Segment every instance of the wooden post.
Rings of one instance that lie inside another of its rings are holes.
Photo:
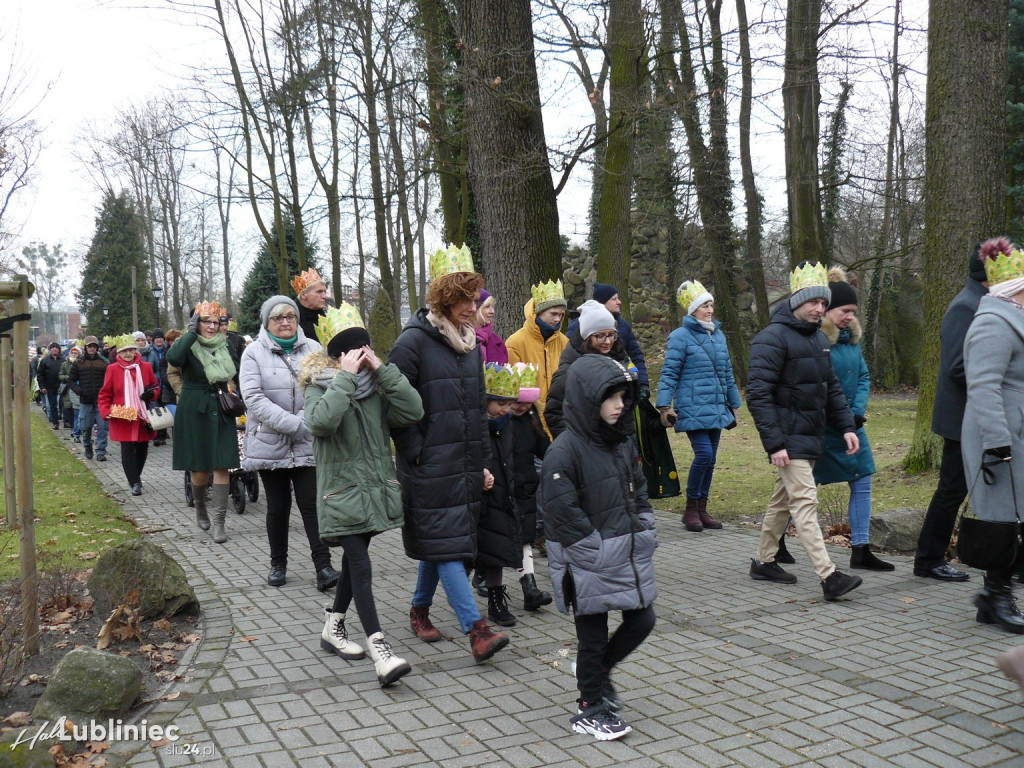
[[[32,478],[32,447],[29,394],[30,390],[28,358],[27,354],[29,329],[28,322],[15,322],[13,341],[15,351],[14,388],[14,409],[16,440],[17,491],[20,526],[19,544],[24,642],[25,654],[35,655],[39,653],[38,605],[38,583],[34,531],[34,498]],[[13,303],[14,314],[30,313],[29,299],[34,289],[25,275],[14,275],[19,284],[19,293]]]
[[[17,523],[16,470],[14,446],[13,402],[12,389],[11,352],[12,347],[9,335],[5,334],[0,340],[0,437],[3,443],[3,465],[5,508],[7,526],[14,528]]]
[[[139,328],[138,319],[137,281],[137,268],[132,265],[131,272],[131,285],[132,307],[132,326],[130,333]]]

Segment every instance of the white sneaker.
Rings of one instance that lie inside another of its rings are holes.
[[[411,665],[403,659],[394,654],[390,645],[380,631],[368,637],[367,649],[370,657],[374,663],[378,678],[381,687],[386,687],[411,671]]]
[[[365,652],[359,644],[349,639],[345,625],[345,613],[334,613],[329,605],[325,609],[325,625],[321,635],[320,645],[322,649],[335,653],[342,658],[350,660],[357,660],[365,658]]]
[[[633,729],[617,714],[611,711],[605,702],[601,701],[594,705],[579,709],[577,715],[570,720],[575,733],[588,734],[602,741],[608,741],[621,739]]]

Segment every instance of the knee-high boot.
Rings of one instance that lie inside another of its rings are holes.
[[[227,536],[225,528],[225,523],[230,484],[218,484],[214,483],[210,496],[212,506],[211,515],[213,526],[213,538],[216,543],[223,543],[227,541]]]
[[[207,509],[207,500],[209,488],[208,484],[197,485],[193,484],[192,489],[196,518],[196,523],[201,530],[209,530],[210,526],[210,518]]]

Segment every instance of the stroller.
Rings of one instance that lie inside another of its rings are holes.
[[[259,499],[259,481],[258,474],[255,470],[246,471],[239,467],[229,470],[229,495],[233,509],[238,514],[244,514],[247,500],[254,503]],[[240,461],[243,457],[243,447],[246,418],[244,415],[236,418],[236,426]],[[184,480],[186,501],[189,507],[194,507],[194,499],[190,471],[186,471]],[[209,482],[213,484],[213,476],[211,472]]]

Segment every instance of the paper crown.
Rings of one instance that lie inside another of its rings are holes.
[[[238,328],[237,320],[229,320],[227,324],[227,331],[237,332]]]
[[[108,347],[114,342],[115,338],[114,336],[108,336],[104,336],[102,340],[105,347]]]
[[[315,268],[310,268],[291,279],[291,285],[297,296],[318,283],[324,283],[323,279]]]
[[[1024,276],[1024,254],[1005,237],[989,240],[982,244],[978,257],[983,263],[988,282],[993,285]]]
[[[484,367],[485,384],[487,395],[492,398],[508,400],[515,400],[519,397],[520,377],[516,370],[510,366],[497,363],[486,363]]]
[[[677,303],[688,313],[693,302],[705,294],[710,295],[706,288],[696,279],[691,281],[684,281],[677,290]]]
[[[540,390],[537,383],[538,377],[538,369],[536,365],[519,362],[514,367],[519,378],[519,385],[518,402],[531,403],[537,401],[540,395]]]
[[[545,283],[539,283],[531,287],[531,294],[534,302],[535,310],[541,311],[539,308],[546,303],[549,307],[555,304],[559,304],[563,306],[566,304],[561,280],[550,280]]]
[[[220,304],[216,301],[198,302],[193,313],[201,318],[206,317],[211,317],[219,320],[221,316],[226,314]]]
[[[132,334],[123,334],[118,336],[112,337],[111,342],[115,348],[119,350],[127,348],[137,348],[138,343]]]
[[[322,346],[326,348],[331,340],[338,334],[345,330],[355,327],[364,328],[363,322],[357,308],[345,302],[336,307],[327,307],[325,315],[319,317],[316,327],[316,335]]]
[[[790,291],[793,294],[802,289],[812,287],[828,287],[828,277],[826,268],[822,264],[815,262],[807,262],[793,270],[790,275]]]
[[[464,244],[461,248],[451,244],[445,249],[439,249],[430,257],[429,268],[430,280],[433,281],[445,275],[460,272],[475,272],[471,252],[468,246]]]

